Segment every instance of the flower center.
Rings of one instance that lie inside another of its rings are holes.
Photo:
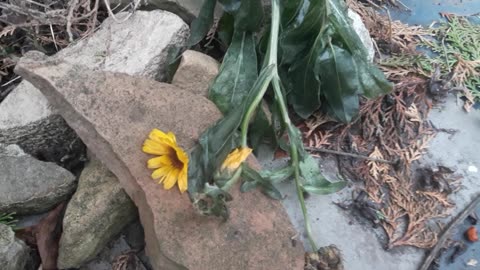
[[[183,163],[178,157],[176,151],[173,149],[171,149],[171,151],[169,155],[171,161],[173,166],[178,169],[180,170],[183,169],[184,164]]]

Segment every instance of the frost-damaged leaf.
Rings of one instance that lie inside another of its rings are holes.
[[[393,83],[388,82],[384,74],[373,64],[368,61],[368,55],[367,51],[358,35],[352,27],[347,14],[347,8],[343,2],[338,0],[327,0],[328,2],[330,12],[329,19],[339,37],[337,38],[339,43],[343,44],[343,47],[351,53],[357,67],[358,80],[361,86],[357,91],[358,94],[362,94],[370,98],[390,92],[393,88]],[[333,43],[337,43],[335,39]]]
[[[264,17],[263,6],[261,0],[242,0],[239,8],[235,15],[235,29],[238,31],[244,31],[255,32],[259,30]]]
[[[236,32],[233,37],[231,44],[225,56],[218,75],[215,79],[209,91],[209,97],[225,115],[232,109],[236,109],[242,102],[257,78],[257,58],[255,48],[255,41],[252,33],[242,32]]]
[[[288,75],[290,78],[290,87],[289,100],[297,114],[306,119],[315,111],[320,108],[321,102],[321,98],[322,82],[317,70],[315,70],[318,55],[324,50],[326,43],[323,39],[323,31],[317,38],[308,55],[307,55],[301,60],[296,62],[289,70]]]
[[[314,186],[306,185],[302,186],[303,190],[309,193],[315,194],[318,195],[326,195],[334,193],[339,191],[345,187],[346,186],[346,182],[342,181],[340,182],[329,182],[323,185],[318,186]]]
[[[359,100],[357,90],[359,87],[356,65],[352,57],[348,51],[334,45],[330,45],[326,49],[320,56],[315,65],[315,73],[319,75],[322,79],[322,90],[330,108],[338,119],[346,123],[351,121],[352,117],[357,114],[359,107]]]
[[[287,12],[291,15],[295,14],[295,16],[288,25],[284,25],[284,29],[279,38],[279,46],[281,50],[281,65],[291,64],[301,59],[306,55],[319,34],[321,32],[326,20],[326,8],[325,1],[313,1],[305,0],[303,1],[291,1],[294,2],[298,2],[298,4],[290,3],[285,6]]]
[[[250,168],[245,162],[242,166],[242,177],[248,181],[251,182],[255,182],[260,188],[261,192],[273,199],[279,200],[283,199],[283,197],[281,193],[275,188],[271,182],[261,176],[260,173],[255,170]],[[248,189],[248,188],[252,189],[252,187],[244,187],[244,189]],[[248,185],[252,185],[254,184],[250,184]]]
[[[218,0],[206,0],[203,5],[201,9],[197,18],[192,22],[191,27],[191,34],[187,43],[188,47],[195,45],[201,41],[207,34],[213,24],[214,18],[214,14],[215,6]]]
[[[229,46],[232,40],[233,35],[234,31],[234,16],[228,13],[224,13],[220,19],[218,24],[217,33],[219,38],[225,47],[226,48]]]
[[[250,104],[255,97],[265,84],[268,84],[273,76],[273,66],[269,66],[262,71],[255,83],[248,92],[248,97],[241,103],[234,106],[235,109],[230,110],[230,112],[213,126],[208,129],[200,136],[199,143],[192,151],[189,156],[189,160],[188,177],[189,181],[188,192],[192,196],[196,193],[203,193],[206,183],[212,181],[213,174],[231,150],[238,146],[238,129],[244,115],[246,104]]]
[[[306,153],[304,157],[299,166],[301,176],[303,177],[305,181],[302,185],[302,188],[307,192],[322,195],[328,194],[336,192],[340,190],[347,185],[345,181],[335,182],[331,182],[325,179],[321,173],[317,161],[313,157]]]
[[[304,6],[304,4],[309,4],[311,0],[282,0],[280,1],[281,11],[281,25],[284,27],[292,23],[293,19],[295,19]],[[303,19],[303,17],[300,17],[296,20],[299,21]]]

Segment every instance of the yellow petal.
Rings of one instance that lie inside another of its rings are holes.
[[[174,144],[176,144],[176,138],[174,134],[175,133],[169,132],[168,131],[167,135]]]
[[[168,166],[167,166],[160,168],[154,171],[153,172],[151,176],[153,180],[158,179],[160,180],[157,182],[161,183],[168,174],[172,168]]]
[[[156,141],[148,139],[146,139],[142,148],[143,152],[150,154],[157,155],[163,155],[168,154],[171,148],[171,147],[165,144],[160,143]]]
[[[172,166],[172,163],[169,157],[170,156],[165,155],[157,157],[153,158],[152,158],[147,161],[147,167],[150,169],[155,169],[166,166]]]
[[[178,176],[178,186],[181,193],[185,192],[188,188],[188,171],[186,166],[181,170]]]
[[[174,186],[178,179],[178,177],[180,170],[176,169],[172,169],[168,174],[164,182],[163,181],[164,187],[164,189],[168,190],[172,188]]]
[[[232,171],[237,169],[246,159],[250,154],[252,151],[252,149],[247,147],[242,147],[244,148],[238,148],[231,152],[224,161],[221,167],[222,170],[226,169]]]
[[[153,129],[149,135],[149,138],[159,143],[166,144],[170,146],[172,146],[176,144],[175,137],[173,134],[173,133],[169,132],[169,134],[167,134],[162,131],[157,129]]]

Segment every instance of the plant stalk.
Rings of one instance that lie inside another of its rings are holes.
[[[288,114],[288,110],[286,104],[280,84],[280,79],[278,75],[277,63],[278,41],[280,22],[280,9],[278,0],[272,0],[272,15],[268,62],[268,66],[273,64],[275,66],[274,71],[274,75],[272,82],[275,95],[276,95],[284,123],[286,125],[288,134],[289,137],[296,136],[294,131]],[[317,247],[313,239],[306,206],[300,181],[299,161],[298,150],[294,143],[290,144],[291,165],[294,169],[294,179],[298,198],[300,203],[305,224],[305,228],[309,242],[314,252],[317,252]]]

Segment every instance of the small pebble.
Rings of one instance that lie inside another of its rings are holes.
[[[472,165],[468,167],[468,171],[470,172],[477,173],[478,172],[478,168],[475,166]]]
[[[478,261],[474,259],[470,259],[466,264],[467,266],[471,266],[473,267],[477,265],[478,263]]]

